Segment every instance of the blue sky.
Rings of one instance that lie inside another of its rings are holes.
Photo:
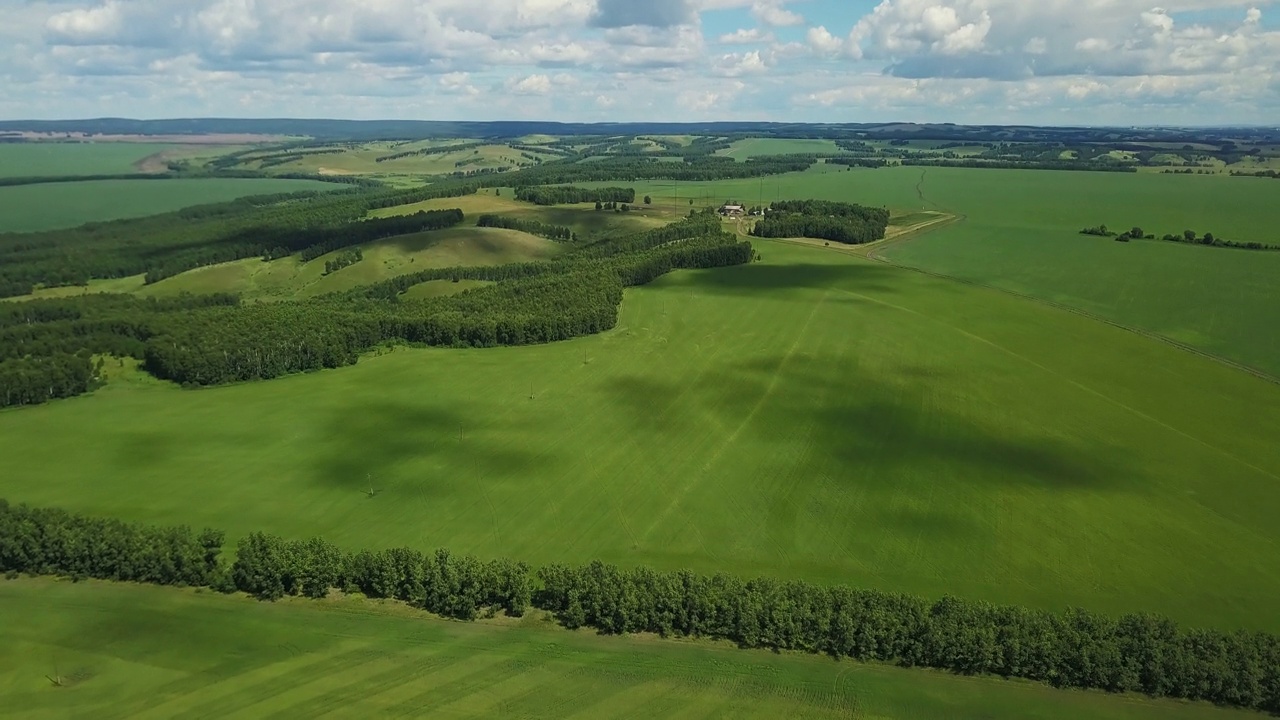
[[[10,0],[6,0],[0,37],[0,118],[232,116],[451,119],[535,119],[589,121],[665,120],[890,121],[1066,124],[1279,124],[1280,111],[1280,0],[720,0]]]

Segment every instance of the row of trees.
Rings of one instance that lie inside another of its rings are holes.
[[[343,252],[333,259],[326,261],[324,274],[328,275],[360,262],[364,259],[363,254],[360,248],[355,248]]]
[[[478,217],[477,227],[489,227],[511,229],[562,242],[577,242],[577,237],[571,228],[532,220],[489,214]]]
[[[330,229],[306,231],[277,235],[278,244],[264,255],[264,261],[288,256],[297,251],[302,261],[308,261],[342,248],[395,236],[446,229],[457,226],[465,220],[464,213],[458,208],[441,210],[421,211],[412,214],[371,219]]]
[[[532,607],[551,612],[566,628],[590,627],[607,634],[650,632],[662,635],[730,640],[742,647],[798,651],[940,669],[970,675],[987,674],[1028,679],[1059,687],[1088,688],[1195,700],[1280,713],[1280,636],[1259,632],[1186,629],[1161,616],[1141,612],[1114,618],[1078,609],[1050,612],[947,597],[934,601],[904,594],[774,579],[622,568],[596,561],[580,566],[548,565],[533,572],[526,564],[509,560],[484,561],[439,550],[429,554],[406,548],[350,553],[322,539],[291,541],[256,532],[241,540],[230,568],[221,561],[223,534],[209,529],[196,535],[186,528],[155,528],[10,505],[0,499],[0,572],[64,575],[167,584],[207,585],[224,591],[242,591],[268,601],[292,594],[322,599],[333,589],[402,601],[436,614],[466,620],[502,611],[517,617]]]
[[[1166,234],[1159,239],[1168,242],[1176,242],[1217,247],[1254,250],[1280,250],[1280,246],[1264,244],[1259,242],[1242,242],[1230,241],[1217,237],[1212,233],[1206,233],[1201,236],[1195,231],[1189,229],[1180,234]],[[1080,234],[1113,238],[1121,242],[1128,242],[1132,240],[1146,239],[1150,240],[1157,239],[1154,234],[1146,233],[1139,227],[1135,227],[1125,232],[1117,233],[1111,230],[1105,224],[1080,230]]]
[[[864,244],[883,239],[886,233],[889,217],[889,210],[844,203],[811,200],[774,202],[763,218],[758,221],[751,231],[753,236],[769,238],[802,237],[821,239],[847,244]]]
[[[529,186],[516,188],[515,195],[517,200],[544,206],[566,204],[613,202],[634,203],[636,195],[634,188],[611,187],[591,189],[569,186]]]
[[[186,527],[156,527],[78,515],[61,510],[13,505],[0,498],[0,571],[12,576],[23,573],[138,582],[165,585],[215,586],[225,572],[220,557],[224,540],[223,532],[207,529],[197,534]]]

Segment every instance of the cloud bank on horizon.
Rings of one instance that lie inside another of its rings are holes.
[[[0,29],[0,118],[213,116],[616,121],[768,120],[834,122],[891,121],[1071,124],[1280,124],[1280,34],[1274,0],[729,0],[245,0],[12,0]]]

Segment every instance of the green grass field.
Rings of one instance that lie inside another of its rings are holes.
[[[647,207],[638,203],[636,210],[627,213],[595,211],[591,204],[552,206],[540,206],[515,200],[513,188],[500,188],[497,195],[491,190],[463,197],[436,199],[414,204],[377,210],[370,213],[374,218],[416,213],[422,210],[458,208],[464,211],[467,224],[474,225],[482,214],[494,214],[570,227],[583,238],[605,234],[634,233],[661,226],[680,218],[687,210],[675,212],[669,207]]]
[[[302,298],[346,290],[428,268],[506,264],[552,258],[565,247],[552,241],[515,231],[493,228],[463,227],[396,237],[361,245],[364,260],[329,275],[324,275],[325,263],[343,252],[335,251],[306,263],[293,256],[269,262],[254,258],[192,270],[148,286],[136,288],[142,295],[169,296],[184,293],[236,292],[246,298]]]
[[[535,617],[464,623],[437,620],[399,606],[347,600],[266,604],[243,598],[143,586],[22,580],[0,582],[0,614],[23,620],[0,625],[0,702],[6,717],[34,719],[91,716],[97,718],[294,717],[298,716],[488,718],[762,718],[1011,719],[1073,720],[1077,718],[1214,720],[1257,716],[1208,706],[1088,692],[1060,691],[1033,684],[738,649],[718,644],[663,641],[648,637],[601,637],[585,631],[568,632]],[[59,677],[64,685],[55,688],[47,676]]]
[[[151,155],[175,149],[175,145],[113,142],[95,143],[76,143],[35,142],[29,143],[0,143],[0,177],[114,174],[137,172],[136,163]]]
[[[1065,311],[821,249],[764,241],[761,264],[713,271],[677,273],[626,294],[619,328],[602,335],[546,346],[476,350],[399,350],[338,370],[202,391],[185,391],[153,381],[114,382],[90,396],[0,414],[0,456],[6,458],[4,494],[15,500],[137,520],[218,526],[236,536],[259,528],[292,537],[320,535],[351,548],[408,544],[531,561],[587,560],[786,577],[1055,608],[1071,604],[1105,612],[1157,611],[1194,625],[1280,629],[1280,532],[1273,513],[1280,492],[1280,387],[1186,352]]]
[[[1121,229],[1137,225],[1158,236],[1190,229],[1234,240],[1280,244],[1280,206],[1268,181],[1246,178],[1071,172],[898,168],[848,171],[820,165],[809,172],[768,178],[712,183],[680,183],[678,201],[669,183],[637,184],[639,194],[652,194],[658,207],[687,207],[688,197],[703,205],[715,205],[731,198],[752,204],[782,198],[817,198],[887,206],[900,211],[916,209],[941,210],[965,216],[963,221],[891,247],[882,253],[893,261],[1077,307],[1122,324],[1154,332],[1280,376],[1280,335],[1272,330],[1280,310],[1280,253],[1192,247],[1153,241],[1124,244],[1078,235],[1080,228],[1102,224]]]
[[[168,212],[192,205],[221,202],[249,195],[268,194],[306,190],[334,190],[333,184],[311,181],[274,179],[219,179],[180,180],[113,180],[0,187],[0,232],[28,232],[73,227],[87,222],[112,220]]]

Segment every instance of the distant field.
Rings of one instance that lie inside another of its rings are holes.
[[[843,583],[938,597],[942,594],[1052,608],[1074,605],[1105,612],[1156,611],[1194,625],[1280,630],[1280,530],[1273,518],[1280,495],[1280,387],[1191,354],[1062,310],[817,248],[762,241],[762,263],[714,271],[676,273],[626,294],[619,327],[602,335],[544,346],[477,350],[404,350],[365,359],[353,367],[198,392],[126,374],[93,395],[0,414],[0,457],[5,457],[5,494],[14,500],[140,520],[223,527],[235,536],[261,528],[293,537],[321,535],[350,548],[408,544],[541,562],[589,559]]]
[[[336,185],[312,181],[267,179],[218,179],[182,180],[115,180],[0,187],[0,232],[27,232],[72,227],[88,222],[112,220],[166,212],[197,204],[220,202],[251,195],[311,190],[334,190]]]
[[[194,716],[282,716],[487,718],[491,717],[611,719],[649,717],[972,719],[1226,720],[1258,716],[1195,704],[1050,689],[1039,685],[736,649],[722,645],[655,640],[650,637],[615,638],[562,630],[534,618],[466,623],[440,621],[403,608],[351,601],[262,603],[238,597],[141,586],[20,580],[0,583],[0,615],[23,620],[0,625],[0,704],[9,716],[37,719],[88,716],[99,718],[164,718]],[[46,676],[62,675],[64,687],[53,687]]]
[[[1272,329],[1280,310],[1280,253],[1189,247],[1158,242],[1121,243],[1078,235],[1079,228],[1101,224],[1126,229],[1136,225],[1158,235],[1191,229],[1234,240],[1280,244],[1280,203],[1275,202],[1277,182],[1246,178],[1069,172],[900,168],[844,171],[821,165],[808,172],[768,178],[710,183],[681,183],[677,201],[669,183],[640,183],[638,193],[651,193],[660,207],[686,207],[688,197],[700,205],[716,205],[730,198],[752,203],[784,198],[818,198],[887,206],[900,211],[941,210],[966,216],[963,221],[886,249],[883,254],[892,261],[981,282],[1077,307],[1121,323],[1156,332],[1280,376],[1280,336]]]
[[[249,298],[298,298],[345,290],[428,268],[474,265],[495,265],[549,258],[561,253],[563,246],[548,240],[523,233],[504,229],[464,227],[392,238],[362,245],[364,260],[329,275],[324,275],[325,263],[338,255],[340,250],[304,263],[295,256],[267,262],[254,258],[192,270],[141,289],[143,295],[161,296],[187,293],[235,292]]]
[[[502,187],[496,197],[491,189],[478,194],[454,198],[446,198],[374,211],[370,216],[383,217],[416,213],[421,210],[459,208],[463,210],[469,224],[474,224],[482,214],[497,214],[571,227],[582,237],[607,233],[636,232],[663,225],[683,215],[687,210],[676,213],[669,207],[644,208],[640,203],[636,210],[628,213],[596,211],[589,205],[553,206],[540,206],[514,200],[514,190]]]
[[[0,143],[0,177],[73,175],[114,174],[138,172],[135,163],[154,154],[172,150],[178,146],[167,144],[113,143],[67,143],[41,142],[37,143]]]
[[[475,141],[458,140],[454,141],[426,141],[404,145],[393,143],[368,143],[339,154],[322,154],[306,155],[297,161],[273,167],[270,171],[291,172],[311,172],[335,174],[445,174],[460,171],[502,167],[515,167],[521,163],[530,163],[529,159],[522,156],[522,152],[504,144],[493,144],[441,154],[411,156],[378,162],[377,158],[428,147],[462,146]],[[555,158],[552,154],[531,153],[547,159]]]
[[[732,157],[741,160],[756,156],[767,155],[810,153],[839,153],[840,149],[833,140],[751,138],[734,142],[729,149],[720,151],[716,154]]]

